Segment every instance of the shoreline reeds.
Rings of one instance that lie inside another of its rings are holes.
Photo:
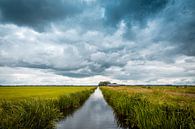
[[[128,129],[194,129],[195,127],[195,114],[193,109],[189,106],[183,106],[166,104],[166,103],[161,105],[152,103],[143,95],[145,94],[136,93],[131,95],[131,94],[127,92],[114,90],[110,88],[102,87],[101,88],[102,92],[108,104],[113,108],[116,119],[119,126]]]
[[[82,91],[60,96],[58,99],[45,99],[47,100],[35,98],[25,99],[15,101],[3,100],[0,103],[0,129],[50,129],[55,128],[55,126],[56,122],[63,118],[67,116],[77,109],[84,103],[94,90],[96,88],[94,88]]]

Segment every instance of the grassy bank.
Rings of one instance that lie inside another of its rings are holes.
[[[165,129],[194,129],[195,127],[195,111],[194,107],[195,101],[194,95],[195,91],[195,87],[191,88],[187,88],[165,87],[100,87],[106,100],[112,107],[116,115],[117,120],[119,125],[125,128],[155,129],[160,128]]]
[[[22,95],[21,96],[23,97],[16,97],[16,99],[9,97],[6,99],[6,95],[0,102],[0,129],[50,129],[54,128],[55,124],[55,122],[62,118],[66,116],[81,106],[84,102],[94,90],[96,88],[92,87],[69,87],[68,89],[71,88],[71,92],[67,92],[67,87],[57,87],[58,88],[62,90],[54,90],[56,87],[48,87],[50,88],[45,87],[44,86],[45,90],[52,88],[56,93],[49,93],[45,96],[46,90],[44,93],[43,91],[43,96],[40,95],[36,96],[36,94],[41,94],[42,90],[38,90],[39,89],[38,87],[29,87],[30,89],[32,88],[33,92],[32,92],[26,87],[22,88],[23,87],[18,87],[22,90],[26,90],[26,88],[29,92],[28,91],[26,96]],[[34,92],[34,89],[34,88],[38,91]],[[40,87],[40,88],[41,89],[44,87]],[[15,87],[17,90],[20,91]],[[25,92],[22,93],[25,94]]]

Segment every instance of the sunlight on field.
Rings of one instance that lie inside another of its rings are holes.
[[[195,129],[194,119],[195,121],[195,87],[174,87],[162,86],[164,87],[158,86],[127,86],[125,87],[101,87],[104,96],[109,105],[111,105],[114,111],[117,121],[121,127],[128,127],[132,128],[149,129],[153,128],[166,129]]]
[[[1,87],[0,90],[0,129],[54,129],[56,122],[72,113],[81,106],[84,105],[83,104],[94,90],[96,87]]]
[[[155,104],[167,104],[183,106],[190,105],[195,109],[195,87],[181,87],[157,86],[137,86],[133,87],[135,86],[124,87],[126,86],[122,87],[108,87],[108,88],[119,91],[126,92],[130,95],[136,94],[140,94],[145,98],[151,102]]]
[[[33,98],[50,99],[55,99],[59,96],[61,95],[73,93],[89,89],[93,88],[95,87],[86,87],[82,86],[78,87],[54,87],[56,86],[50,87],[34,87],[27,86],[23,87],[0,87],[0,100],[3,99],[9,99],[11,100],[16,99],[29,98]]]

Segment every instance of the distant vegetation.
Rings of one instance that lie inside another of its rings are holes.
[[[182,88],[176,87],[152,87],[148,86],[146,87],[101,87],[104,96],[109,105],[111,105],[114,110],[118,124],[119,125],[124,128],[156,129],[195,129],[195,87]]]
[[[4,95],[0,94],[1,99],[0,104],[0,129],[50,129],[54,128],[55,124],[55,122],[59,120],[61,118],[68,115],[76,109],[80,107],[93,91],[96,88],[92,87],[59,87],[61,88],[55,87],[2,87],[1,86],[0,91]]]
[[[101,86],[107,86],[107,85],[112,83],[108,81],[107,81],[101,81],[101,83],[100,81],[98,85]]]

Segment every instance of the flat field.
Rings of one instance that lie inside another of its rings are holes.
[[[95,87],[73,86],[65,86],[67,87],[59,86],[61,87],[53,86],[48,87],[44,86],[8,86],[6,87],[0,87],[0,100],[5,99],[5,100],[22,99],[31,98],[48,99],[55,99],[62,95],[67,95],[73,93],[87,90],[92,89]]]
[[[195,87],[187,87],[165,86],[127,86],[125,87],[101,87],[104,96],[109,105],[113,108],[117,121],[121,127],[128,128],[153,129],[151,128],[174,129],[195,129]]]
[[[154,104],[161,104],[159,105],[165,104],[183,106],[191,106],[195,111],[195,87],[185,87],[167,86],[129,86],[125,87],[125,86],[123,87],[109,87],[107,88],[117,91],[126,92],[130,95],[129,96],[136,94],[140,94],[141,96],[149,101]]]
[[[55,122],[59,121],[60,119],[69,115],[81,106],[87,99],[93,91],[94,91],[95,87],[68,87],[70,86],[64,87],[54,87],[56,86],[45,87],[33,86],[35,87],[26,86],[16,87],[0,87],[0,129],[55,129]]]

